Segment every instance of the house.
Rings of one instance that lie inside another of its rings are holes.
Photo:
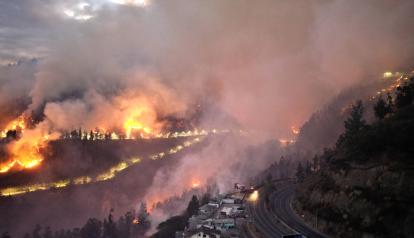
[[[230,216],[232,209],[232,207],[223,207],[220,211],[220,215],[226,216]]]
[[[223,198],[222,201],[223,204],[234,204],[235,203],[235,199],[231,198]]]
[[[213,222],[213,226],[218,230],[222,231],[235,228],[235,220],[232,218],[225,218],[223,219],[214,219]]]
[[[199,208],[199,210],[200,214],[209,216],[213,214],[218,208],[218,206],[207,204],[204,205]]]
[[[217,230],[212,229],[208,229],[203,227],[198,229],[187,232],[189,233],[184,237],[199,238],[220,238],[220,236],[221,232]]]

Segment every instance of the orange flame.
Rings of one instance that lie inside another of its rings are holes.
[[[25,118],[23,116],[19,116],[19,117],[12,121],[8,123],[4,130],[2,131],[1,132],[1,137],[6,137],[8,131],[17,130],[23,133],[26,128],[25,122]]]
[[[8,133],[6,132],[12,130],[16,130],[21,133],[21,137],[17,141],[13,141],[6,146],[7,152],[9,158],[8,162],[0,163],[0,173],[5,173],[13,169],[30,169],[36,167],[43,161],[43,157],[41,153],[42,149],[46,148],[49,137],[43,135],[40,130],[34,129],[28,129],[26,124],[24,115],[21,115],[7,125],[5,130],[3,130],[2,135],[4,136]]]
[[[157,119],[157,113],[153,105],[147,98],[137,97],[128,97],[119,99],[118,103],[120,108],[123,108],[123,112],[120,119],[122,123],[117,126],[122,127],[123,130],[127,139],[134,139],[137,137],[145,138],[150,137],[160,132],[161,124]]]
[[[300,133],[300,129],[299,129],[295,126],[291,126],[291,130],[294,135],[298,135]]]
[[[43,161],[43,157],[40,151],[47,146],[48,137],[25,136],[19,140],[11,143],[7,148],[11,158],[9,161],[3,164],[0,164],[0,173],[5,173],[9,171],[13,168],[22,169],[30,169],[36,167]]]

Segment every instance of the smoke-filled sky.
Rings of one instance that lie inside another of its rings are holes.
[[[21,59],[38,58],[37,63],[25,62],[17,65],[0,67],[0,107],[4,107],[17,99],[28,99],[26,110],[42,111],[53,129],[68,129],[81,127],[91,127],[98,122],[110,127],[116,126],[117,121],[124,116],[124,103],[132,101],[138,105],[150,103],[151,108],[143,120],[153,121],[157,113],[177,115],[200,100],[214,101],[225,112],[235,118],[248,129],[268,131],[273,136],[287,136],[291,125],[299,126],[317,108],[341,89],[364,79],[370,75],[378,75],[387,70],[407,69],[413,65],[414,41],[414,2],[410,0],[330,0],[308,1],[258,0],[101,0],[20,0],[10,1],[2,0],[0,4],[0,63],[6,65]],[[212,118],[216,115],[206,115]]]

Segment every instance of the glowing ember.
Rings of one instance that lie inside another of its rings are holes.
[[[297,127],[293,126],[291,126],[291,130],[294,135],[296,135],[300,133],[300,131]]]

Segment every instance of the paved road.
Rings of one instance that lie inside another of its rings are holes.
[[[310,238],[323,238],[328,237],[304,223],[298,215],[292,210],[291,204],[294,194],[294,184],[288,184],[279,187],[276,191],[272,192],[269,196],[268,204],[266,203],[265,196],[258,196],[262,198],[255,202],[250,202],[248,208],[255,226],[259,231],[262,237],[276,238],[281,237],[284,235],[301,233]]]
[[[293,210],[291,205],[295,192],[295,188],[293,184],[289,184],[282,187],[278,190],[270,194],[270,209],[272,213],[279,217],[281,221],[291,228],[293,230],[306,236],[310,238],[327,238],[328,236],[322,233],[310,226],[303,222],[303,221]]]
[[[270,211],[264,199],[260,199],[255,202],[250,202],[248,208],[254,224],[257,229],[259,230],[259,234],[263,237],[282,237],[282,235],[292,233],[292,230],[280,223],[280,222]]]

